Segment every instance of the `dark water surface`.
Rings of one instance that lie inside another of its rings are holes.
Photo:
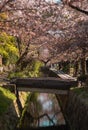
[[[38,115],[40,117],[37,123],[37,125],[41,127],[43,126],[47,126],[60,125],[65,124],[65,121],[61,111],[60,107],[56,98],[54,94],[40,93],[39,93],[37,97],[37,100],[38,104],[36,106],[37,110],[33,110],[34,107],[31,108],[32,112],[31,110],[32,115],[34,112],[34,115]]]

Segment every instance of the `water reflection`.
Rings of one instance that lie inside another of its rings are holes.
[[[56,98],[54,94],[40,93],[34,93],[30,99],[29,104],[29,110],[31,114],[35,120],[32,124],[32,126],[49,126],[61,124],[65,124],[65,121],[61,112],[60,107]],[[36,95],[38,96],[35,96]]]

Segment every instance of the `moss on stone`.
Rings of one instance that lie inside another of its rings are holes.
[[[82,101],[83,103],[88,105],[88,88],[87,87],[84,87],[80,88],[76,88],[72,89],[72,90],[76,96],[80,99],[81,103]]]
[[[15,95],[8,90],[2,87],[0,87],[0,115],[2,115],[7,109],[13,101],[14,100],[16,99]]]

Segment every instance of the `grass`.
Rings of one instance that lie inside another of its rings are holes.
[[[73,91],[78,95],[82,94],[84,96],[88,97],[88,88],[83,87],[81,88],[74,88]]]
[[[80,88],[75,88],[71,91],[75,92],[75,94],[79,97],[81,101],[88,105],[88,88],[84,87]]]
[[[15,96],[15,95],[8,90],[2,87],[0,87],[0,116],[4,113],[13,101],[13,99],[14,101],[16,97]]]

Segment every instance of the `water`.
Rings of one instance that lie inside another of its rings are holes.
[[[29,110],[33,117],[40,117],[36,119],[39,119],[35,121],[32,123],[32,126],[41,126],[39,127],[43,126],[47,126],[60,125],[65,124],[65,122],[62,112],[61,114],[61,110],[57,100],[54,94],[40,93],[38,93],[36,97],[35,99],[34,97],[34,100],[32,96],[31,100],[31,103],[30,101],[29,106],[30,110]],[[33,100],[32,102],[32,98]],[[36,93],[35,94],[36,96]]]

